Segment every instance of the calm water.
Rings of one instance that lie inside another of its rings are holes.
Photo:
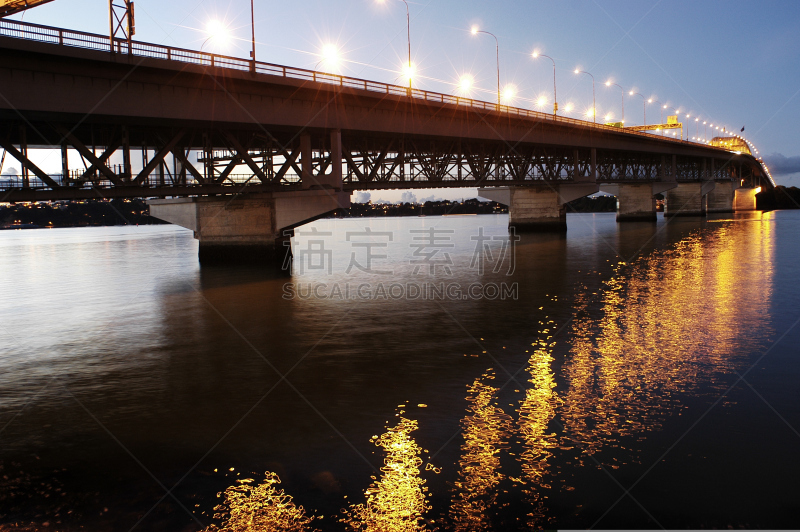
[[[32,523],[35,530],[198,530],[213,523],[242,531],[248,509],[258,505],[260,529],[383,530],[511,530],[538,527],[597,528],[797,528],[800,514],[800,361],[798,355],[800,212],[778,211],[715,219],[617,225],[612,214],[570,215],[568,235],[522,235],[516,243],[508,236],[506,215],[317,221],[296,237],[294,273],[290,278],[245,267],[199,268],[192,232],[169,226],[2,231],[0,239],[0,523]]]

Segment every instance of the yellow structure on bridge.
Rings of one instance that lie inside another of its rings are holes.
[[[710,142],[710,146],[720,147],[739,153],[743,153],[748,155],[752,155],[750,148],[743,139],[736,137],[714,137]]]
[[[0,18],[18,13],[33,7],[47,3],[53,0],[0,0]]]

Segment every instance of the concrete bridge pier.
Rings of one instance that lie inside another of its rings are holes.
[[[665,206],[665,217],[682,216],[692,217],[705,216],[707,208],[707,194],[714,190],[715,186],[715,181],[697,181],[695,182],[686,182],[678,183],[676,187],[667,192]]]
[[[707,196],[707,213],[731,213],[735,211],[734,202],[736,191],[733,181],[728,180],[726,181],[717,181],[714,188]]]
[[[227,197],[197,197],[149,200],[150,214],[157,218],[192,230],[199,241],[199,259],[201,263],[250,262],[273,262],[280,266],[284,264],[287,254],[291,254],[290,239],[295,228],[315,220],[337,209],[350,207],[350,193],[342,191],[341,133],[338,129],[330,132],[331,150],[331,172],[314,174],[311,136],[307,134],[300,135],[301,190],[254,193]]]
[[[734,194],[733,205],[735,212],[756,210],[756,194],[761,191],[761,187],[744,187],[735,189]]]
[[[639,221],[650,222],[657,222],[657,216],[655,195],[670,190],[678,185],[674,182],[653,182],[638,184],[630,183],[600,184],[600,191],[614,195],[617,199],[617,222]]]
[[[149,200],[151,216],[193,230],[195,238],[199,240],[199,261],[205,264],[230,262],[274,262],[280,266],[291,251],[288,242],[294,228],[319,218],[339,208],[346,208],[350,206],[349,193],[327,189],[252,194],[240,197],[199,197]]]
[[[509,226],[520,232],[559,232],[566,231],[566,209],[565,204],[578,198],[592,194],[599,191],[598,185],[594,183],[574,183],[576,184],[536,185],[528,187],[505,187],[483,188],[479,189],[479,196],[509,206]]]

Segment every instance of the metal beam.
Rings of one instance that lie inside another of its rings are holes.
[[[18,150],[6,139],[0,137],[0,145],[9,153],[14,157],[26,168],[35,174],[41,180],[52,188],[56,189],[63,188]]]

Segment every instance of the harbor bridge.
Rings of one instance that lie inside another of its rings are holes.
[[[509,224],[524,230],[565,230],[567,202],[602,190],[618,197],[617,221],[655,221],[655,194],[666,196],[665,216],[702,216],[706,213],[754,209],[757,190],[775,185],[765,168],[738,138],[722,138],[713,145],[674,138],[636,128],[629,129],[392,84],[125,39],[0,19],[0,145],[4,158],[17,160],[20,174],[0,177],[0,202],[103,198],[148,198],[152,215],[193,230],[200,241],[201,258],[269,253],[295,227],[349,205],[352,191],[362,190],[458,187],[479,187],[481,196],[509,205]],[[37,148],[60,154],[60,173],[45,172],[33,159]]]

